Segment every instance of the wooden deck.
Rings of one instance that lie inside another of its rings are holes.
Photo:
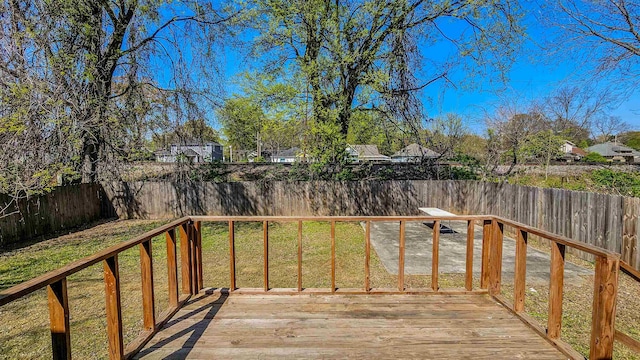
[[[211,292],[194,296],[134,358],[141,359],[179,359],[244,358],[248,359],[279,358],[413,358],[460,359],[464,358],[483,359],[564,359],[568,358],[546,340],[533,331],[511,312],[486,295],[254,295],[233,293],[229,295]]]

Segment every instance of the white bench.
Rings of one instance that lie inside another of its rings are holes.
[[[445,217],[456,217],[457,215],[444,210],[438,208],[424,207],[420,207],[419,210],[426,213],[426,214],[430,216]],[[451,232],[455,232],[454,231],[450,226],[448,227]],[[440,229],[438,230],[442,231],[442,225],[440,225]],[[451,225],[450,222],[449,225]]]
[[[453,217],[457,216],[457,215],[438,208],[420,207],[419,210],[426,213],[431,216],[443,216],[441,217],[448,216],[453,216]]]

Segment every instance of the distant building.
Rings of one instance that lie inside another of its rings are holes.
[[[569,141],[565,140],[561,147],[561,152],[563,153],[560,159],[567,162],[578,161],[587,155],[586,151],[578,147],[573,143]]]
[[[610,161],[617,161],[622,162],[633,163],[637,162],[640,158],[640,152],[616,142],[607,142],[600,144],[594,145],[586,149],[589,152],[593,152],[597,153],[601,155]]]
[[[392,161],[390,157],[380,154],[378,150],[377,145],[348,145],[346,149],[347,153],[351,156],[352,162],[387,162]]]
[[[425,159],[430,159],[439,158],[440,154],[428,148],[422,146],[416,143],[413,143],[400,150],[391,156],[392,162],[419,162]]]
[[[301,151],[298,147],[294,147],[289,149],[283,150],[277,152],[271,156],[271,162],[276,163],[292,163],[300,159]]]
[[[169,150],[162,150],[154,153],[157,162],[165,162],[172,163],[176,162],[181,158],[188,162],[195,163],[199,163],[217,161],[222,161],[223,157],[223,152],[222,145],[214,142],[202,143],[195,141],[190,141],[183,144],[171,144]]]

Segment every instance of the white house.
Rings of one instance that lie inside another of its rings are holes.
[[[564,160],[568,162],[577,161],[581,159],[587,155],[586,151],[578,147],[573,143],[567,140],[565,140],[560,149],[563,154],[560,160]]]
[[[425,147],[420,146],[419,144],[413,143],[400,150],[391,156],[393,162],[419,162],[425,159],[432,159],[439,158],[440,154],[432,150]]]
[[[348,145],[346,149],[347,153],[351,156],[353,162],[388,162],[392,159],[390,157],[380,154],[378,150],[377,145]]]
[[[170,151],[162,150],[155,153],[156,161],[159,162],[167,162],[172,163],[178,161],[179,158],[183,158],[192,163],[197,163],[217,161],[221,161],[223,158],[223,152],[222,145],[214,142],[203,143],[199,143],[196,141],[190,141],[183,144],[170,144]]]
[[[292,148],[288,149],[277,152],[271,156],[271,162],[278,163],[292,163],[298,160],[300,155],[301,151],[297,146]]]

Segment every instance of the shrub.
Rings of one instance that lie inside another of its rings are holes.
[[[620,195],[640,197],[640,173],[634,173],[610,170],[608,169],[595,170],[591,175],[591,179],[595,185],[600,187],[604,190],[613,190],[620,194]]]
[[[598,153],[593,152],[589,152],[583,159],[583,161],[587,162],[596,163],[607,163],[608,161],[607,159]]]

